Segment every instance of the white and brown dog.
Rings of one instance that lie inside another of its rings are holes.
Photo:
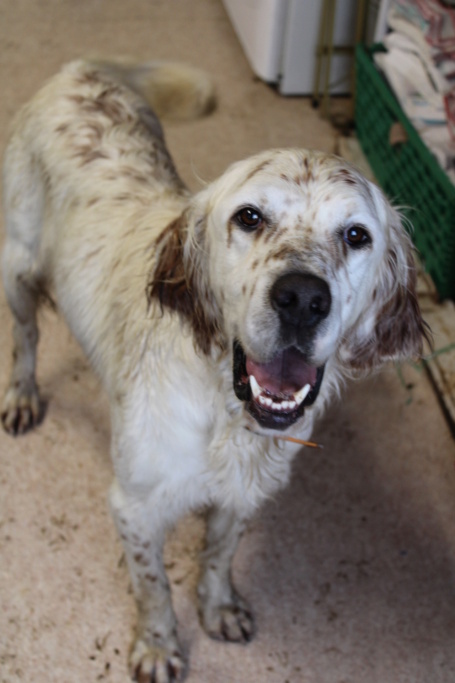
[[[298,149],[268,151],[231,166],[222,177],[192,197],[185,188],[166,149],[160,124],[150,106],[187,117],[205,112],[213,102],[212,86],[201,72],[178,66],[154,64],[140,66],[78,61],[65,66],[19,114],[6,153],[4,183],[6,238],[3,260],[3,281],[14,319],[14,365],[1,416],[5,430],[15,435],[35,426],[41,412],[35,374],[38,305],[43,295],[53,297],[103,382],[110,399],[115,478],[110,497],[114,519],[124,545],[138,608],[138,626],[130,657],[131,675],[141,682],[178,680],[184,668],[162,555],[165,534],[181,515],[196,507],[209,506],[207,538],[198,592],[202,625],[211,636],[231,641],[248,641],[254,632],[251,611],[230,582],[230,564],[246,520],[264,499],[286,485],[297,446],[282,439],[286,435],[306,439],[343,377],[392,359],[420,354],[425,330],[416,299],[412,247],[397,214],[377,188],[339,158]]]

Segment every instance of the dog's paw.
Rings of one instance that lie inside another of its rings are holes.
[[[5,431],[12,435],[17,435],[22,434],[33,428],[39,422],[40,414],[40,400],[38,390],[34,383],[26,387],[19,384],[10,386],[6,394],[3,404],[1,416],[2,423]]]
[[[139,639],[134,642],[129,659],[129,664],[131,676],[133,680],[139,683],[176,683],[181,680],[184,668],[184,661],[178,646],[168,649],[164,646],[146,644],[145,640]]]
[[[254,635],[254,619],[247,603],[237,596],[235,600],[232,604],[213,606],[204,606],[200,613],[202,625],[209,636],[215,639],[239,643],[247,643],[251,641]]]

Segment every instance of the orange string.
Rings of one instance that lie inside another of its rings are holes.
[[[276,438],[283,440],[284,440],[303,445],[308,447],[315,448],[322,448],[324,447],[320,444],[314,442],[302,440],[294,437],[288,436],[283,436],[279,437]]]

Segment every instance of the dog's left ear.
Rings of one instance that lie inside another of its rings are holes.
[[[385,209],[390,232],[389,244],[379,281],[374,289],[365,318],[368,322],[359,321],[358,329],[352,331],[342,352],[344,363],[356,370],[366,370],[374,368],[389,360],[402,360],[422,357],[424,339],[431,345],[431,334],[428,326],[423,320],[416,293],[417,273],[413,252],[414,248],[410,239],[403,227],[399,213],[387,203]],[[382,209],[386,200],[382,199],[383,204]]]

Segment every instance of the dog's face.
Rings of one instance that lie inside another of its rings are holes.
[[[330,382],[330,376],[373,367],[388,359],[419,354],[425,330],[415,296],[415,272],[410,241],[401,225],[399,216],[375,186],[367,181],[354,169],[336,157],[299,150],[273,150],[233,165],[220,179],[196,196],[186,242],[186,276],[194,293],[193,302],[205,302],[206,331],[222,329],[221,335],[233,353],[233,382],[236,395],[259,426],[266,429],[285,430],[302,418],[306,409],[317,401],[320,388]]]
[[[345,366],[369,367],[385,359],[419,352],[423,329],[413,292],[414,278],[410,244],[397,216],[377,188],[338,158],[302,151],[271,151],[235,165],[209,189],[206,199],[205,248],[208,254],[209,280],[222,314],[226,332],[233,349],[234,388],[237,396],[261,427],[282,430],[294,424],[317,399],[327,362],[334,358]],[[378,327],[395,325],[398,334],[389,333],[387,339],[377,337]],[[378,319],[388,315],[388,324]]]

